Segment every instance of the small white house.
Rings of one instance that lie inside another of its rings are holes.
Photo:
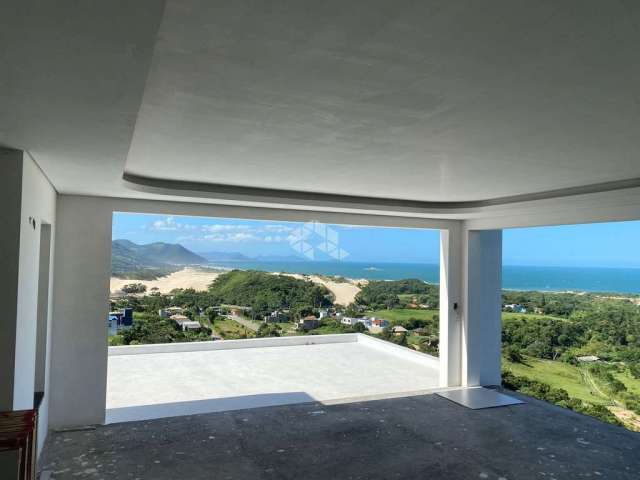
[[[189,321],[182,322],[180,325],[183,331],[192,330],[199,330],[202,328],[200,323],[197,321],[193,321],[189,320]]]
[[[346,325],[353,326],[358,323],[361,319],[354,317],[343,317],[340,319],[340,323]]]
[[[593,355],[590,355],[586,356],[582,356],[576,357],[577,362],[586,363],[596,362],[600,360],[601,359],[597,356]]]

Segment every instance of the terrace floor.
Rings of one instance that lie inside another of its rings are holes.
[[[508,480],[549,479],[580,479],[637,480],[640,470],[640,435],[546,403],[518,395],[526,404],[480,410],[467,409],[431,393],[427,395],[331,405],[307,404],[280,406],[98,426],[95,430],[52,433],[47,442],[42,461],[44,469],[52,471],[54,480],[86,478],[155,480],[182,479],[354,479],[379,480],[398,479],[479,479]]]
[[[370,399],[388,396],[431,391],[438,386],[437,360],[379,340],[365,339],[359,337],[317,336],[308,341],[327,341],[332,337],[336,337],[339,342],[309,345],[284,345],[285,339],[261,339],[276,346],[252,347],[263,344],[252,340],[213,343],[212,347],[231,345],[243,347],[234,349],[110,355],[108,362],[107,404],[106,423],[110,423],[249,408],[318,401],[327,403],[359,399]],[[118,347],[119,351],[127,351],[127,347]]]

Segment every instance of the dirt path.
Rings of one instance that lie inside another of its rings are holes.
[[[258,331],[259,327],[256,322],[242,317],[229,315],[227,318],[236,322],[249,329],[253,331]]]
[[[627,410],[621,407],[608,407],[611,412],[628,428],[636,432],[640,432],[640,415],[637,414],[629,410]]]
[[[587,369],[581,369],[581,373],[586,384],[595,390],[597,394],[604,398],[613,404],[617,406],[617,402],[604,392],[600,388],[595,380],[588,371]]]

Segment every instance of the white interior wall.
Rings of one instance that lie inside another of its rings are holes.
[[[25,154],[23,175],[22,200],[19,289],[18,298],[18,329],[16,339],[17,348],[16,355],[16,373],[19,380],[14,387],[14,409],[28,408],[32,405],[35,380],[36,360],[38,298],[40,247],[40,231],[42,223],[50,224],[52,239],[50,248],[55,250],[55,242],[53,238],[55,231],[57,194],[48,180],[32,159]],[[40,433],[38,439],[38,448],[41,449],[44,444],[48,427],[50,392],[49,372],[45,372],[44,385],[44,396],[39,411],[38,429]],[[47,319],[47,330],[52,331],[52,296],[50,287],[47,301],[49,305]],[[50,335],[47,335],[47,342],[44,359],[50,358]],[[51,262],[49,270],[49,285],[51,285],[55,264]],[[36,229],[29,228],[28,221],[29,216],[36,220]]]
[[[54,230],[55,220],[56,192],[40,169],[28,155],[22,152],[13,150],[6,154],[12,157],[10,164],[14,173],[2,177],[3,189],[9,192],[12,197],[9,202],[2,204],[10,207],[7,211],[8,237],[12,243],[6,252],[3,245],[3,267],[7,266],[10,278],[17,265],[17,280],[14,287],[10,285],[11,279],[2,279],[8,283],[6,292],[4,284],[1,289],[8,297],[3,299],[3,351],[12,353],[12,358],[7,365],[2,368],[11,378],[7,384],[11,391],[7,392],[3,384],[3,400],[2,409],[11,410],[29,409],[33,407],[35,378],[36,374],[36,358],[40,256],[40,230],[42,223],[50,224]],[[44,383],[45,396],[40,407],[39,428],[39,442],[40,448],[45,440],[48,422],[49,384],[45,374]],[[15,226],[19,230],[18,245],[15,244]],[[50,329],[52,316],[49,312],[47,323]],[[5,170],[8,165],[3,162],[3,173],[10,173]],[[50,279],[53,274],[53,266],[50,265]],[[46,345],[45,358],[50,350]],[[51,295],[46,301],[51,301]],[[14,265],[7,265],[8,261]]]

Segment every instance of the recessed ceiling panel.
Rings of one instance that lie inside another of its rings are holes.
[[[640,32],[634,25],[638,13],[613,2],[493,2],[409,1],[326,2],[291,0],[281,2],[192,0],[167,2],[126,166],[127,173],[162,179],[350,195],[432,201],[476,201],[640,177]]]

